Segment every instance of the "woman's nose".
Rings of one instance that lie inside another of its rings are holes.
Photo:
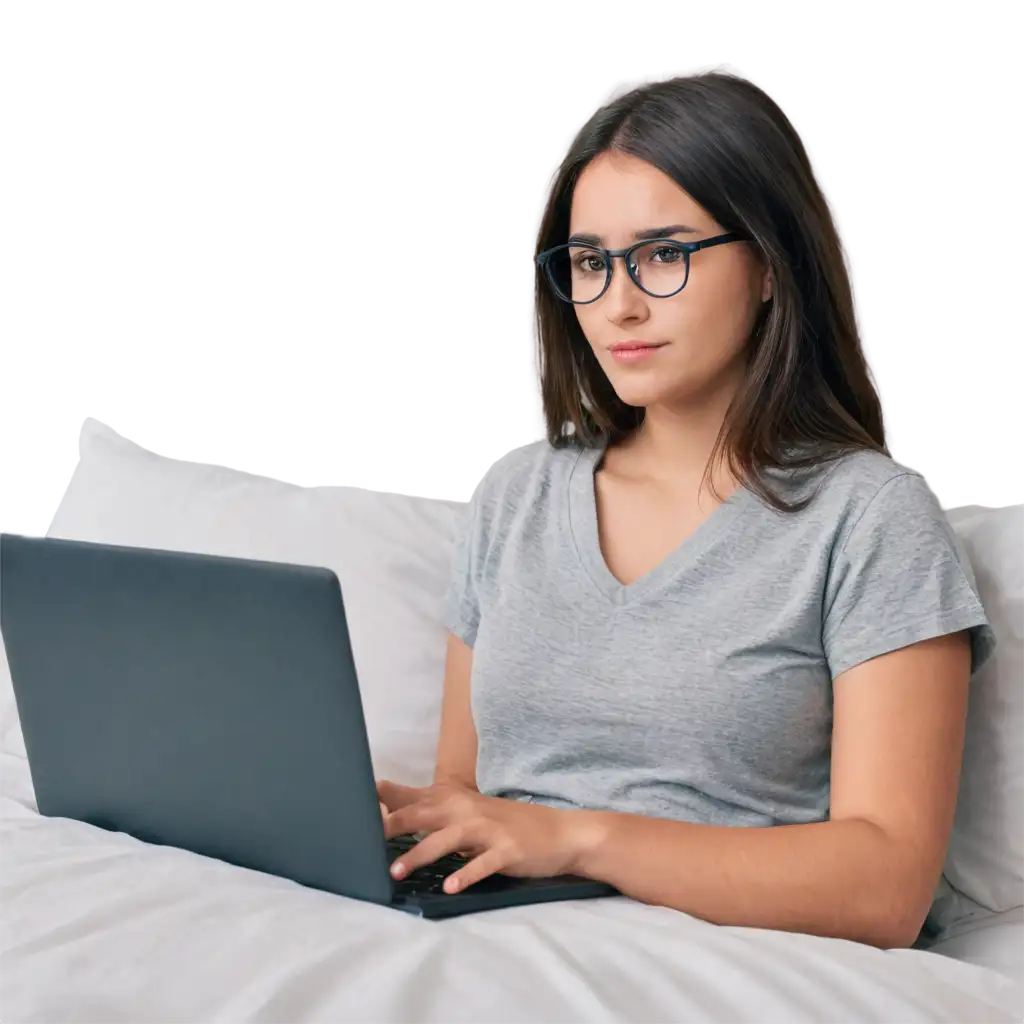
[[[600,300],[604,305],[609,319],[620,317],[646,305],[646,296],[630,275],[624,259],[612,259],[611,264],[611,280],[606,291]]]

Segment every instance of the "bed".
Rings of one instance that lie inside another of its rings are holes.
[[[928,935],[915,948],[882,950],[851,941],[764,929],[717,926],[683,913],[618,897],[515,907],[433,922],[70,819],[39,815],[8,677],[0,682],[0,1020],[14,1022],[382,1021],[787,1021],[1021,1021],[1024,1017],[1024,926],[1021,891],[1020,695],[1020,541],[1023,507],[989,510],[972,506],[947,513],[966,544],[1001,648],[975,680],[956,827]],[[444,636],[437,620],[460,504],[342,487],[304,488],[219,467],[180,462],[149,452],[89,418],[80,435],[81,459],[47,535],[327,565],[337,570],[345,597],[376,775],[423,786],[430,780],[439,712]],[[377,643],[384,623],[409,641],[403,645]]]

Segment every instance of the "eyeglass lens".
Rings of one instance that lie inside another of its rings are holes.
[[[594,301],[604,290],[609,271],[607,258],[602,252],[589,246],[574,243],[561,247],[552,253],[547,265],[549,280],[557,294],[564,300],[576,303]],[[658,240],[635,249],[631,259],[635,276],[643,288],[654,296],[666,297],[680,290],[685,284],[688,272],[687,252]]]

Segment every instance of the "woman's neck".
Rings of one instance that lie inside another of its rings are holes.
[[[660,411],[653,413],[649,410],[640,426],[619,445],[621,464],[630,466],[635,474],[661,486],[691,488],[697,485],[703,476],[723,422],[724,410],[712,409],[682,413]],[[713,478],[728,486],[731,481],[724,456],[720,454]]]

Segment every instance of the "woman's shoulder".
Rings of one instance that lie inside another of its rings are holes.
[[[897,460],[887,453],[867,448],[859,448],[810,459],[806,464],[793,467],[770,467],[763,470],[764,481],[768,488],[788,503],[798,505],[793,514],[793,525],[806,524],[815,530],[830,529],[842,538],[870,509],[874,518],[890,515],[900,519],[917,517],[941,521],[944,512],[921,470]]]
[[[899,502],[932,513],[941,511],[937,497],[931,489],[923,472],[882,452],[868,449],[862,449],[840,457],[828,478],[828,484],[835,494],[845,500],[846,505],[861,508],[882,499]]]
[[[949,529],[941,504],[920,470],[877,450],[860,448],[822,459],[799,471],[781,474],[782,491],[788,501],[808,499],[794,520],[809,524],[814,531],[826,530],[832,533],[838,546],[842,547],[856,527],[859,535],[888,532],[911,534],[923,530],[948,535]]]
[[[859,494],[867,492],[876,493],[892,481],[902,476],[911,476],[926,486],[924,476],[918,469],[898,461],[889,454],[872,449],[863,448],[843,453],[823,468],[831,486],[846,488]]]
[[[555,446],[544,439],[518,446],[504,453],[490,464],[474,489],[470,504],[483,509],[482,516],[487,519],[506,505],[511,511],[525,507],[533,507],[544,494],[550,493],[550,481],[553,476],[567,473],[581,452],[579,445]]]

